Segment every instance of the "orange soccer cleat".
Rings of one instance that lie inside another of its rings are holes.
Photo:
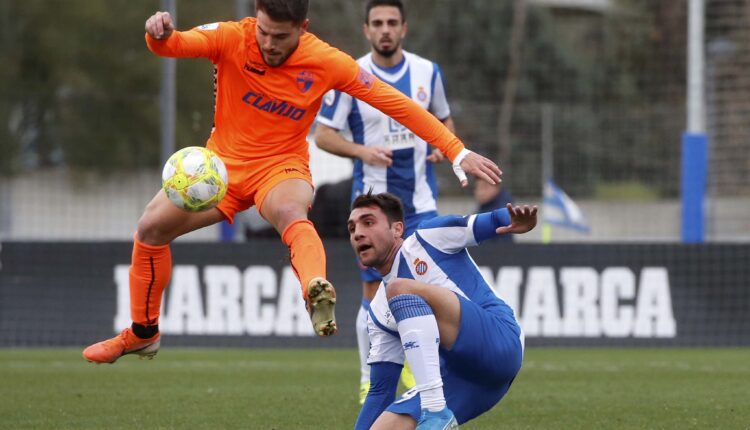
[[[337,332],[337,328],[334,311],[335,310],[336,296],[335,290],[330,282],[322,278],[318,277],[313,279],[308,283],[307,290],[307,296],[305,299],[306,307],[310,315],[315,333],[320,336],[331,336]]]
[[[131,328],[126,328],[121,333],[114,337],[94,344],[88,347],[84,350],[82,355],[87,361],[97,363],[113,363],[122,356],[128,354],[136,354],[143,358],[151,359],[157,354],[160,344],[160,333],[156,333],[152,338],[144,339],[137,337],[133,332]]]

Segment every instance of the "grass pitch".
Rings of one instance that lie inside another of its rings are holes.
[[[0,429],[6,429],[325,429],[351,429],[357,415],[358,365],[355,351],[346,349],[276,350],[223,349],[184,349],[165,346],[154,361],[142,361],[128,355],[113,365],[92,365],[82,360],[78,349],[0,349]],[[750,349],[538,349],[528,349],[522,370],[506,398],[490,412],[460,428],[470,430],[497,429],[750,429]]]

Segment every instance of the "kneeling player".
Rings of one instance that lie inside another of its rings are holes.
[[[497,297],[481,275],[465,248],[499,234],[526,233],[536,225],[537,208],[507,206],[495,211],[466,217],[446,216],[423,222],[414,234],[403,240],[403,208],[397,197],[385,193],[363,195],[354,200],[348,224],[351,244],[363,264],[377,269],[383,277],[383,282],[371,304],[368,323],[371,346],[368,362],[371,366],[371,388],[357,421],[356,429],[440,429],[453,428],[489,410],[505,395],[521,366],[523,354],[523,335],[511,308]],[[399,373],[405,357],[411,365],[417,385],[394,402]]]

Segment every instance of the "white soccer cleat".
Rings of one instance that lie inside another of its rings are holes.
[[[323,337],[334,335],[337,331],[337,327],[335,319],[335,312],[336,295],[335,290],[329,281],[319,277],[311,280],[307,287],[307,296],[305,300],[306,307],[310,315],[314,330],[316,334]]]

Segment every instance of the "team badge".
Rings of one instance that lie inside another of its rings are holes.
[[[427,97],[427,93],[425,92],[424,87],[420,86],[418,89],[418,91],[417,96],[418,100],[423,102],[426,101]]]
[[[365,70],[360,67],[357,80],[358,79],[366,88],[370,89],[374,83],[374,76]]]
[[[313,74],[308,71],[301,71],[297,76],[296,80],[297,86],[300,91],[304,93],[309,90],[313,83]]]
[[[423,275],[427,272],[428,268],[428,264],[424,261],[417,258],[414,262],[415,270],[418,275]]]

